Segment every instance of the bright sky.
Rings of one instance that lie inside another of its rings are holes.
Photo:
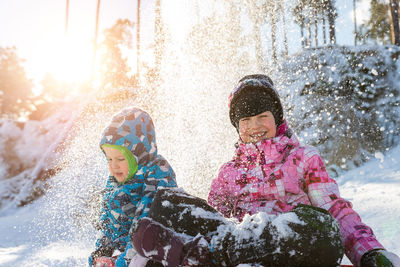
[[[97,0],[69,0],[69,19],[68,34],[64,35],[66,16],[66,0],[0,0],[0,46],[16,46],[19,56],[27,60],[25,64],[28,74],[32,77],[42,76],[47,70],[59,78],[68,78],[79,79],[90,72],[90,68],[95,27]],[[112,26],[118,18],[126,18],[136,23],[136,0],[102,0],[100,6],[99,39],[103,30]],[[148,24],[146,19],[142,19],[142,31],[152,31],[153,26]],[[142,1],[143,14],[149,7],[149,1]],[[66,62],[64,66],[58,62]]]
[[[16,46],[19,57],[26,59],[24,66],[30,78],[35,78],[37,82],[47,71],[59,79],[80,81],[89,75],[91,67],[93,41],[94,37],[97,0],[69,0],[69,22],[68,35],[64,35],[66,12],[66,0],[0,0],[0,47]],[[126,18],[136,23],[136,0],[102,0],[100,12],[99,39],[104,29],[112,26],[118,18]],[[189,0],[162,0],[164,13],[173,33],[178,38],[182,37],[189,24],[181,19],[193,16],[189,12],[191,4]],[[340,15],[336,22],[338,30],[337,35],[340,44],[349,45],[353,44],[352,0],[337,0],[337,6]],[[154,1],[141,1],[141,21],[142,47],[150,46],[154,29]],[[363,0],[357,4],[360,9],[359,16],[368,13],[368,7],[365,12],[366,3],[370,0]],[[136,63],[135,53],[132,53],[131,62]]]

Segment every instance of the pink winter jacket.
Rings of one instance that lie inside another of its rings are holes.
[[[311,205],[326,209],[339,222],[346,256],[358,267],[362,255],[368,251],[383,247],[376,239],[371,229],[362,222],[358,214],[353,210],[350,202],[340,197],[337,183],[329,177],[323,162],[317,150],[313,147],[300,145],[296,137],[284,123],[277,130],[277,137],[260,141],[254,144],[240,142],[233,159],[221,167],[217,178],[213,180],[208,198],[208,202],[228,218],[232,216],[242,220],[245,214],[254,214],[261,211],[271,214],[278,214],[290,211],[299,203]]]

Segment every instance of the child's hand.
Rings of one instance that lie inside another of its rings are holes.
[[[115,267],[115,262],[114,258],[110,257],[108,257],[102,256],[104,257],[99,257],[95,259],[94,263],[94,267]]]
[[[361,263],[361,267],[400,267],[400,258],[395,254],[381,249],[379,250],[373,250],[368,252],[362,256]]]

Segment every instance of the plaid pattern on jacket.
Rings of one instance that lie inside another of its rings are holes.
[[[290,211],[300,203],[319,207],[328,211],[339,223],[346,255],[357,267],[362,255],[367,251],[383,247],[376,239],[370,227],[364,224],[357,213],[353,210],[350,202],[340,197],[337,183],[329,177],[324,164],[318,152],[314,147],[306,146],[301,146],[297,138],[288,127],[286,121],[277,128],[277,134],[275,138],[263,140],[256,143],[244,143],[239,141],[233,160],[226,163],[221,167],[217,178],[213,180],[208,198],[208,202],[227,217],[235,217],[241,220],[245,214],[254,214],[261,211],[271,214],[280,214]]]

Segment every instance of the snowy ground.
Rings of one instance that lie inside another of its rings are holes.
[[[95,235],[94,230],[89,227],[82,228],[72,221],[68,205],[55,205],[60,195],[56,193],[50,193],[32,205],[22,208],[13,213],[0,217],[0,266],[87,266],[87,257],[93,248]],[[375,158],[360,168],[353,170],[338,178],[342,196],[352,201],[354,207],[360,214],[362,218],[374,231],[378,239],[387,249],[400,255],[400,204],[400,146],[390,151],[385,155],[377,154]],[[61,183],[54,185],[55,192],[61,191],[69,183]],[[349,263],[346,257],[342,263]]]
[[[376,159],[372,160],[360,168],[351,171],[345,174],[338,179],[342,196],[352,202],[354,208],[360,215],[364,222],[372,228],[379,241],[384,245],[386,249],[400,255],[400,154],[400,146],[391,150],[387,155],[377,154]]]

